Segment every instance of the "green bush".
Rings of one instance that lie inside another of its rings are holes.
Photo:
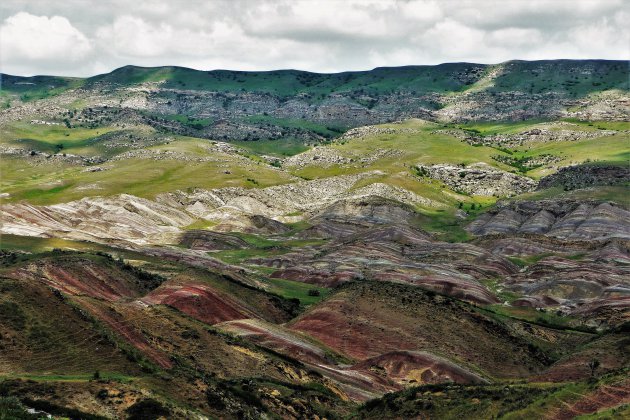
[[[31,419],[35,420],[39,418],[37,414],[29,414],[26,408],[17,398],[13,397],[0,397],[0,420],[15,420],[22,419],[26,420]]]
[[[162,417],[168,418],[171,414],[170,411],[159,402],[153,399],[148,398],[135,403],[127,409],[128,419],[131,420],[153,420]]]

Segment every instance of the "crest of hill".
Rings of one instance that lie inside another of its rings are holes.
[[[42,76],[25,77],[1,74],[3,90],[12,93],[33,94],[52,87],[56,92],[75,87],[94,88],[105,85],[130,85],[149,82],[161,82],[163,88],[224,92],[250,92],[267,93],[285,98],[298,95],[309,95],[314,99],[331,96],[340,93],[358,91],[367,95],[378,95],[394,91],[412,94],[423,93],[439,93],[465,91],[477,83],[494,79],[485,89],[492,92],[513,91],[530,91],[535,92],[556,91],[570,95],[584,96],[594,92],[612,89],[628,90],[627,62],[620,60],[552,60],[530,61],[516,60],[498,64],[447,63],[436,65],[419,65],[395,67],[378,67],[371,70],[334,73],[315,73],[291,69],[285,70],[261,71],[218,70],[204,71],[175,66],[147,67],[128,65],[107,73],[83,79],[70,77]]]

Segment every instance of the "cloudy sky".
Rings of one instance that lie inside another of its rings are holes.
[[[215,69],[263,70],[289,68],[321,72],[368,69],[375,67],[460,61],[495,63],[513,59],[588,58],[630,59],[630,2],[626,0],[411,0],[335,0],[313,1],[291,0],[138,0],[1,0],[0,9],[0,71],[20,75],[49,74],[83,76],[106,72],[127,64],[147,66],[176,65],[208,70]]]

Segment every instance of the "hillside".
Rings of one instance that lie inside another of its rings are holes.
[[[630,404],[628,327],[630,320],[630,94],[626,61],[558,60],[484,65],[461,63],[393,68],[322,75],[289,70],[267,72],[199,71],[177,67],[143,68],[130,66],[89,78],[2,76],[0,128],[0,415],[32,408],[64,418],[130,418],[144,412],[152,418],[574,418],[581,415],[623,418]]]
[[[263,72],[245,72],[218,70],[206,72],[177,67],[146,68],[127,66],[106,74],[84,79],[37,76],[30,78],[3,75],[2,89],[5,106],[23,106],[18,111],[26,116],[35,100],[55,98],[54,104],[73,112],[66,115],[59,107],[56,116],[52,108],[48,110],[58,121],[69,120],[72,125],[92,126],[99,121],[113,121],[131,118],[140,119],[157,129],[198,137],[235,140],[295,139],[310,142],[337,136],[348,128],[412,118],[451,122],[478,121],[518,121],[537,118],[542,119],[568,118],[622,120],[627,116],[628,66],[625,61],[581,60],[560,60],[556,61],[514,61],[493,65],[453,63],[439,65],[378,68],[370,71],[321,74],[290,70]],[[121,106],[128,111],[122,116],[115,110]]]

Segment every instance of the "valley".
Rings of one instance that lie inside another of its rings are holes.
[[[485,65],[464,63],[386,68],[344,73],[200,71],[178,67],[147,68],[130,66],[89,78],[2,76],[0,123],[0,406],[14,402],[64,418],[132,418],[139,411],[160,418],[336,419],[389,418],[626,418],[630,413],[630,100],[627,61],[549,60]]]

